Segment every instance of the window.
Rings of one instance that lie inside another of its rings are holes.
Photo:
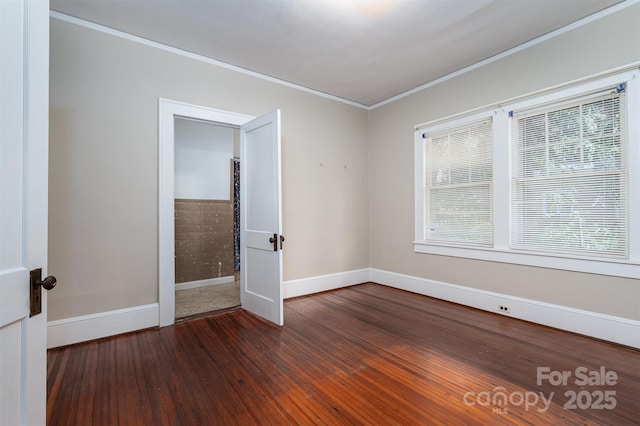
[[[640,72],[633,70],[543,92],[471,114],[416,126],[415,151],[415,252],[437,254],[636,278],[640,278],[640,221],[632,219],[640,217],[640,191],[630,189],[640,188],[640,160]]]
[[[425,203],[426,219],[426,239],[434,241],[449,242],[486,246],[492,245],[491,189],[492,179],[492,123],[490,118],[461,127],[438,132],[432,135],[424,134],[426,146],[426,162],[427,166]]]
[[[514,153],[512,179],[512,247],[528,250],[602,257],[627,258],[626,173],[625,100],[623,86],[607,93],[553,105],[541,110],[524,111],[513,114],[512,127],[514,133],[512,139]]]

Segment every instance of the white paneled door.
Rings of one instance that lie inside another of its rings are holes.
[[[40,268],[46,271],[47,252],[48,98],[49,4],[47,0],[0,0],[0,425],[44,425],[46,418],[46,292],[42,292],[41,313],[30,316],[29,300],[30,296],[29,271]]]
[[[284,241],[282,234],[281,201],[280,118],[280,111],[277,110],[240,126],[241,154],[240,200],[241,218],[241,301],[243,309],[279,325],[283,325],[282,252]]]

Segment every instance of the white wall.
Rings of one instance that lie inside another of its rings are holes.
[[[414,191],[413,142],[415,125],[477,108],[640,61],[640,3],[621,11],[422,91],[371,111],[371,206],[370,211],[371,223],[370,246],[372,267],[386,271],[569,307],[632,319],[640,319],[640,283],[634,279],[442,256],[413,253],[414,225]]]
[[[51,23],[50,231],[49,268],[59,279],[59,286],[49,296],[49,320],[53,320],[157,303],[157,101],[159,97],[257,116],[279,107],[282,111],[283,175],[283,220],[287,246],[284,252],[284,276],[290,281],[371,267],[378,269],[446,283],[632,319],[640,319],[640,291],[639,280],[413,253],[413,125],[559,84],[640,60],[640,4],[618,13],[395,102],[368,111],[55,19]]]
[[[366,110],[133,41],[53,18],[51,23],[50,116],[50,162],[49,270],[57,276],[59,285],[49,296],[49,321],[158,303],[158,99],[162,98],[258,117],[279,107],[282,114],[283,231],[286,238],[283,269],[285,281],[366,268],[369,264],[368,114]]]
[[[177,118],[174,125],[175,169],[175,185],[174,190],[175,198],[186,199],[231,200],[231,166],[230,161],[233,156],[234,128],[191,120]]]

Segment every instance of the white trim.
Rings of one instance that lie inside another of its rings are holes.
[[[158,303],[150,304],[81,316],[47,322],[47,348],[59,347],[129,332],[158,326]]]
[[[370,277],[372,282],[456,303],[491,312],[605,340],[633,347],[640,348],[640,321],[583,310],[487,291],[376,269],[371,269]],[[497,308],[499,304],[510,306],[511,312],[507,314],[501,313]]]
[[[342,103],[370,111],[427,89],[464,74],[487,65],[544,42],[568,32],[623,10],[640,2],[640,0],[627,0],[561,28],[469,66],[461,69],[369,106],[276,78],[190,52],[137,36],[121,31],[51,10],[50,17],[62,21],[152,47],[192,59],[261,79]]]
[[[508,250],[510,246],[511,224],[511,187],[510,170],[512,151],[510,119],[507,112],[501,109],[499,110],[494,110],[493,121],[493,138],[492,191],[493,241],[493,248],[500,250]],[[502,224],[506,226],[495,226]]]
[[[640,0],[627,0],[575,22],[503,52],[434,80],[370,106],[369,109],[372,110],[422,91],[487,65],[539,44],[583,26],[625,9],[640,2]]]
[[[584,256],[537,252],[510,248],[511,222],[511,145],[510,138],[511,126],[507,112],[529,108],[536,105],[543,105],[613,87],[626,81],[629,106],[628,117],[632,117],[639,110],[640,86],[640,72],[636,66],[615,73],[611,70],[599,74],[600,78],[589,77],[578,83],[574,82],[539,91],[537,98],[528,95],[507,101],[493,109],[477,111],[468,116],[452,115],[450,121],[440,119],[415,126],[414,192],[415,202],[414,252],[534,266],[640,279],[640,226],[629,220],[629,254],[627,259],[592,258]],[[424,234],[425,211],[422,206],[424,202],[424,142],[418,137],[423,133],[436,132],[490,115],[494,116],[493,211],[494,242],[492,247],[476,247],[443,243],[427,240]],[[629,165],[635,164],[633,160],[640,157],[640,151],[636,146],[637,126],[628,125]],[[629,192],[629,219],[640,209],[640,198]],[[633,187],[634,181],[640,174],[634,167],[629,167],[629,188]]]
[[[511,104],[511,107],[531,99],[552,93],[562,90],[569,90],[573,87],[584,84],[586,85],[591,83],[595,80],[603,80],[613,76],[620,77],[626,73],[632,73],[640,68],[640,60],[635,62],[594,74],[583,77],[567,82],[562,83],[546,88],[538,90],[514,97],[502,100],[468,110],[414,125],[415,130],[423,130],[426,128],[435,127],[444,122],[448,122],[462,118],[474,114],[497,109],[506,111],[507,104]]]
[[[640,219],[640,198],[637,194],[638,189],[635,183],[640,181],[640,145],[640,125],[637,120],[640,116],[640,77],[626,81],[628,94],[635,93],[639,95],[633,96],[627,96],[627,108],[625,120],[627,124],[627,156],[627,192],[636,194],[627,198],[628,207],[627,218],[629,237],[629,245],[628,250],[630,257],[635,256],[640,259]]]
[[[47,322],[47,347],[51,348],[68,345],[153,327],[160,326],[160,304],[151,304],[52,321]],[[369,268],[288,281],[283,282],[283,291],[285,299],[349,286],[369,281]],[[200,283],[210,280],[204,280]]]
[[[283,284],[283,294],[285,299],[346,287],[357,284],[365,283],[369,281],[370,269],[363,269],[325,275],[286,281]]]
[[[446,122],[442,122],[429,128],[416,128],[414,132],[414,241],[427,241],[427,236],[425,230],[425,224],[427,220],[427,212],[425,206],[428,195],[426,189],[430,177],[426,174],[427,147],[425,142],[431,137],[430,134],[439,133],[444,131],[469,125],[472,123],[484,120],[495,120],[495,111],[486,110],[478,112]],[[492,148],[495,156],[495,139]],[[496,185],[494,180],[491,185]],[[495,130],[496,126],[491,127]]]
[[[627,261],[581,258],[565,256],[559,254],[529,253],[506,249],[454,246],[450,245],[446,246],[420,241],[415,241],[413,250],[417,253],[431,254],[506,263],[532,266],[612,276],[640,279],[640,264],[633,261]]]
[[[367,282],[372,282],[491,312],[633,347],[640,348],[640,321],[528,299],[402,274],[371,268],[362,269],[287,281],[283,283],[284,298],[291,298],[336,289]],[[62,346],[157,326],[159,317],[159,304],[145,305],[47,322],[48,336],[47,348]],[[506,314],[497,310],[498,304],[510,306],[511,312]]]
[[[232,276],[228,276],[208,279],[202,280],[193,281],[175,284],[175,291],[190,289],[222,284],[235,282],[235,278],[232,274]]]
[[[158,294],[159,304],[159,326],[165,326],[173,324],[175,320],[175,249],[174,204],[174,125],[175,117],[189,118],[237,127],[255,118],[252,116],[208,108],[160,98],[158,102],[158,171],[159,175],[158,186],[158,266],[159,290]]]
[[[517,112],[520,110],[538,106],[543,107],[548,104],[566,100],[571,101],[571,98],[577,97],[586,96],[595,92],[613,88],[621,83],[637,79],[640,72],[638,69],[638,63],[634,63],[630,68],[626,68],[617,72],[610,70],[600,74],[604,74],[598,78],[592,77],[586,78],[579,82],[575,82],[568,84],[558,85],[551,88],[540,91],[537,95],[533,96],[519,97],[508,101],[503,104],[503,110]]]
[[[137,43],[202,62],[246,75],[264,80],[290,88],[363,109],[370,110],[368,106],[336,96],[283,80],[236,66],[201,55],[197,54],[137,36],[118,30],[51,10],[50,17],[61,21],[73,24],[89,29]]]
[[[421,241],[425,239],[425,226],[426,218],[425,203],[426,195],[425,191],[426,183],[426,147],[425,140],[422,136],[422,132],[416,130],[414,133],[414,241]]]
[[[415,132],[420,135],[425,134],[428,136],[431,134],[438,133],[468,126],[478,122],[489,120],[493,120],[493,117],[496,111],[489,109],[479,110],[472,113],[447,120],[438,119],[437,121],[427,127],[419,125],[415,127]]]

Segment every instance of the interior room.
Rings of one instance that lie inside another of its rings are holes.
[[[638,194],[640,149],[640,4],[637,0],[572,2],[431,1],[337,2],[199,2],[200,13],[187,12],[191,2],[125,2],[51,0],[49,19],[49,67],[48,270],[59,282],[46,296],[47,418],[49,424],[542,424],[635,424],[640,415],[640,199]],[[250,155],[244,126],[277,110],[279,223],[271,239],[276,273],[263,274],[277,283],[284,326],[255,313],[245,297],[260,274],[239,259],[252,218],[240,221],[240,196],[250,196],[236,183]],[[578,110],[576,137],[552,120],[567,119]],[[198,110],[230,120],[186,118],[179,108]],[[189,311],[187,304],[222,298],[226,304]],[[177,106],[169,128],[163,116],[163,102]],[[541,116],[546,128],[538,130],[530,119]],[[226,288],[228,295],[210,296],[203,292]],[[222,314],[202,317],[201,313],[230,309]],[[192,302],[185,302],[184,292],[196,293]],[[609,133],[587,136],[596,127]],[[168,127],[171,143],[162,142]]]
[[[175,318],[180,319],[204,313],[223,310],[240,306],[240,295],[239,284],[240,264],[235,245],[234,231],[237,227],[234,200],[237,195],[234,170],[239,159],[234,153],[234,144],[238,139],[238,129],[176,117],[174,128],[175,166],[174,178],[175,220],[174,224],[175,246]]]

